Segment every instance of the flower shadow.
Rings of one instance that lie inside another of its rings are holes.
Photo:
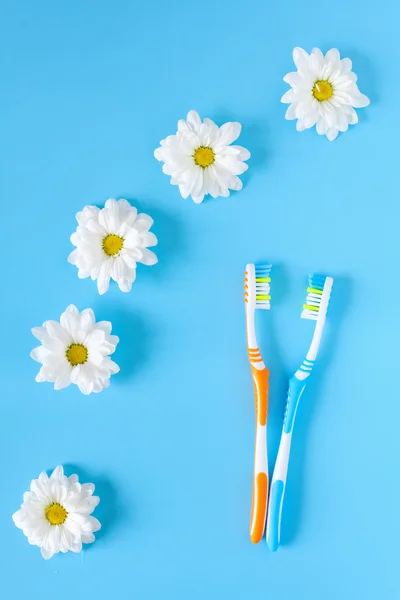
[[[379,81],[379,71],[371,59],[362,53],[361,54],[357,48],[342,46],[339,48],[342,58],[349,57],[353,64],[352,70],[355,72],[358,78],[357,84],[359,87],[360,91],[368,96],[372,104],[378,104],[380,99],[378,90],[380,89]],[[366,109],[356,109],[358,117],[360,123],[365,123],[369,121],[371,117],[367,106]],[[330,48],[335,46],[334,43]]]
[[[172,271],[177,269],[182,255],[187,256],[187,247],[184,236],[185,228],[183,224],[176,218],[176,214],[172,214],[151,203],[145,199],[130,199],[128,196],[127,200],[141,212],[148,214],[154,221],[151,231],[157,236],[158,244],[150,249],[157,255],[159,263],[150,267],[140,264],[137,265],[137,281],[156,280],[164,280],[171,275]],[[135,286],[137,282],[132,285]]]
[[[124,382],[133,378],[145,365],[151,354],[150,341],[154,342],[154,332],[146,316],[135,309],[135,313],[113,299],[104,299],[99,306],[95,308],[96,317],[100,320],[105,319],[111,321],[113,329],[112,333],[119,336],[120,340],[115,351],[111,358],[120,366],[120,372],[116,375],[115,383]]]
[[[268,129],[266,120],[262,119],[255,122],[249,122],[241,120],[239,115],[223,110],[215,112],[212,118],[216,123],[219,126],[228,121],[239,121],[242,125],[242,129],[240,137],[233,143],[244,147],[250,151],[251,156],[247,163],[249,168],[246,172],[239,176],[243,183],[244,188],[250,182],[254,173],[265,168],[268,160],[268,152],[266,142],[268,135]]]
[[[94,494],[100,497],[100,502],[93,513],[93,516],[97,518],[101,524],[101,529],[95,533],[96,542],[115,533],[123,524],[127,519],[127,506],[123,502],[115,485],[111,479],[106,475],[96,475],[95,473],[87,471],[84,467],[71,464],[66,464],[64,467],[65,474],[68,476],[75,472],[78,475],[80,483],[92,482],[95,486],[95,490]],[[93,546],[93,544],[84,544],[83,549],[88,552]]]

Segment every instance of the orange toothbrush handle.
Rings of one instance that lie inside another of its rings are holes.
[[[254,462],[252,494],[252,504],[250,526],[250,537],[252,542],[256,544],[262,539],[266,522],[268,499],[268,484],[267,437],[266,427],[268,407],[268,386],[269,372],[263,364],[258,349],[249,350],[249,355],[254,386],[255,396],[256,428]],[[258,364],[262,365],[261,369],[257,368]]]

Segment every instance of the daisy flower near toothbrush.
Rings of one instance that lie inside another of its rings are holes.
[[[248,165],[244,162],[250,158],[250,151],[240,146],[232,145],[241,133],[241,124],[237,122],[228,122],[219,127],[210,119],[206,118],[202,121],[198,113],[192,109],[188,114],[186,118],[178,121],[178,132],[160,141],[160,147],[155,150],[154,155],[156,159],[163,163],[163,172],[171,177],[170,183],[178,186],[182,197],[186,199],[190,195],[195,203],[201,203],[206,195],[210,194],[214,198],[221,196],[226,197],[230,196],[230,190],[241,190],[243,185],[238,176],[248,169]]]
[[[121,291],[129,293],[136,278],[136,271],[137,263],[142,263],[146,265],[155,265],[158,260],[156,255],[148,248],[156,245],[158,241],[155,235],[150,231],[153,221],[150,216],[138,213],[137,209],[124,199],[117,200],[112,198],[106,201],[104,208],[100,209],[95,206],[85,206],[82,211],[76,214],[78,225],[77,230],[71,236],[71,242],[77,248],[69,254],[68,262],[77,266],[78,270],[78,277],[82,279],[90,276],[92,280],[97,280],[98,291],[102,296],[109,288],[110,279],[116,281]]]
[[[330,142],[335,140],[339,132],[346,132],[349,124],[358,123],[358,117],[354,108],[363,108],[371,103],[367,96],[361,93],[357,85],[357,77],[352,70],[352,61],[348,58],[341,59],[339,51],[335,48],[328,51],[324,56],[319,48],[314,48],[310,54],[298,47],[293,50],[293,59],[298,71],[289,73],[284,77],[284,81],[290,85],[291,89],[284,94],[281,101],[290,105],[286,112],[285,118],[289,120],[297,119],[296,128],[299,132],[316,125],[317,134],[326,136]]]
[[[24,493],[21,509],[14,513],[12,517],[16,526],[21,529],[31,545],[40,547],[43,558],[48,559],[60,552],[65,553],[69,551],[79,553],[82,549],[82,543],[89,544],[95,541],[94,533],[101,528],[100,522],[91,515],[100,501],[99,497],[93,495],[95,487],[92,483],[80,484],[76,473],[66,478],[62,466],[58,466],[49,477],[45,472],[41,473],[37,479],[32,480],[29,491]]]
[[[94,313],[92,309],[86,309],[80,312],[74,305],[70,305],[60,317],[60,321],[47,321],[40,327],[33,327],[32,332],[35,337],[40,340],[41,345],[32,350],[31,357],[42,365],[36,378],[36,382],[52,382],[56,391],[75,383],[82,393],[87,395],[93,392],[99,392],[109,386],[111,375],[119,372],[119,366],[109,357],[115,350],[120,338],[111,334],[112,327],[110,322],[106,321],[96,322]]]

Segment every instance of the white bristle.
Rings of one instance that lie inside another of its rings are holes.
[[[323,308],[322,312],[326,313],[333,281],[332,278],[320,275],[310,275],[307,293],[306,301],[301,314],[301,318],[317,320],[322,306]],[[313,309],[307,307],[314,307],[318,310]],[[319,290],[317,292],[312,290]]]
[[[270,309],[270,300],[260,299],[256,296],[270,296],[270,282],[260,282],[256,279],[263,278],[270,278],[270,273],[272,265],[268,265],[263,265],[255,266],[255,275],[256,283],[255,281],[256,297],[256,309],[262,309],[266,310]]]
[[[269,279],[270,277],[271,265],[264,265],[256,266],[250,263],[246,268],[245,295],[245,299],[257,309],[262,309],[266,310],[270,309],[270,298],[264,298],[264,296],[270,296],[270,285],[269,281],[257,281],[257,279]]]

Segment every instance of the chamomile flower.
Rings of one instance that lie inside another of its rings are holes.
[[[186,198],[190,195],[195,203],[201,203],[205,195],[209,194],[214,198],[221,196],[228,197],[231,190],[241,190],[243,185],[238,176],[249,168],[244,162],[250,158],[250,153],[247,149],[231,144],[239,137],[241,130],[241,124],[237,122],[228,122],[219,127],[210,119],[206,118],[202,121],[197,112],[192,110],[188,114],[185,120],[179,120],[177,133],[162,140],[154,153],[156,159],[164,163],[163,168],[164,173],[171,176],[171,184],[178,185],[182,197]]]
[[[31,545],[40,547],[42,556],[47,559],[60,552],[65,553],[69,551],[77,553],[82,550],[82,543],[88,544],[95,541],[94,533],[101,528],[100,522],[91,515],[100,500],[98,496],[92,496],[96,486],[90,483],[80,484],[77,474],[66,477],[62,466],[58,466],[49,477],[43,472],[31,482],[30,491],[25,493],[21,507],[12,517],[16,526],[21,529]]]
[[[348,58],[341,59],[338,50],[334,48],[328,51],[324,56],[319,48],[314,48],[310,54],[301,48],[294,48],[293,53],[293,59],[298,71],[289,73],[284,77],[284,81],[290,85],[291,89],[284,94],[281,101],[290,104],[286,112],[285,118],[289,120],[297,119],[296,130],[302,131],[316,125],[317,133],[325,136],[331,141],[335,140],[339,132],[345,132],[350,124],[355,124],[359,121],[355,108],[366,107],[370,102],[367,96],[360,92],[357,85],[357,77],[352,71],[352,61]]]
[[[60,317],[60,321],[46,321],[42,327],[36,327],[32,329],[33,335],[40,340],[42,345],[32,350],[31,357],[42,365],[36,378],[36,382],[52,382],[56,391],[68,386],[72,383],[77,385],[82,393],[87,395],[93,392],[99,392],[110,385],[110,377],[119,371],[118,365],[110,359],[110,355],[114,352],[120,338],[111,334],[112,324],[107,321],[96,322],[94,313],[92,309],[85,309],[80,313],[74,305],[70,305]]]
[[[76,232],[71,235],[71,243],[77,247],[68,257],[68,261],[78,267],[78,278],[86,278],[90,276],[93,280],[97,280],[98,291],[102,295],[108,290],[110,278],[117,282],[120,290],[124,292],[129,292],[136,277],[136,267],[138,262],[147,265],[153,265],[157,263],[157,256],[148,248],[157,245],[157,237],[150,231],[153,221],[147,214],[138,214],[137,209],[124,199],[108,199],[103,210],[93,206],[87,206],[80,212],[76,214],[78,225]]]

